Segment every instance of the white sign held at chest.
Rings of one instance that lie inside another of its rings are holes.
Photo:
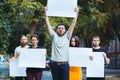
[[[92,52],[92,48],[76,48],[70,47],[69,50],[69,60],[70,66],[75,66],[86,67],[87,69],[86,73],[87,77],[104,77],[104,57],[103,56],[104,52]],[[92,62],[89,58],[89,56],[93,56],[94,58],[94,59]]]
[[[41,68],[45,68],[46,54],[46,49],[25,49],[21,51],[21,53],[19,57],[19,67],[28,67]]]

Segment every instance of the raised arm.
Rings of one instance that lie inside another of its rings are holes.
[[[74,17],[74,18],[71,25],[68,30],[71,36],[72,34],[77,21],[79,10],[78,6],[76,9],[75,7],[76,17]]]
[[[48,16],[46,16],[47,7],[44,8],[45,12],[45,19],[47,27],[47,30],[49,34],[50,34],[50,33],[52,30],[52,28],[50,24]]]

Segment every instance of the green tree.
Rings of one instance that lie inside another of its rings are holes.
[[[100,36],[102,41],[101,41],[103,45],[109,43],[109,41],[115,38],[116,36],[119,37],[120,26],[119,25],[119,15],[117,15],[120,11],[119,10],[120,5],[118,4],[120,4],[119,0],[83,0],[85,1],[81,0],[78,0],[78,4],[81,10],[80,11],[80,15],[78,19],[76,32],[75,32],[77,36],[82,35],[82,37],[83,37],[86,44],[85,46],[90,47],[91,45],[91,40],[92,36],[97,35],[99,35]],[[115,16],[116,14],[116,19],[115,20]],[[116,23],[116,27],[115,25]]]
[[[40,2],[36,1],[28,0],[4,0],[0,2],[0,29],[1,31],[0,38],[1,36],[0,41],[0,45],[3,45],[0,48],[1,50],[5,52],[6,55],[7,51],[10,53],[14,51],[13,50],[18,44],[19,46],[19,40],[18,40],[21,34],[33,34],[35,30],[33,27],[35,27],[39,24],[36,23],[39,23],[41,17],[42,19],[42,16],[38,14],[42,14],[40,13],[36,13],[40,11],[41,13],[43,10],[43,6]],[[5,50],[9,47],[10,46],[9,50]],[[3,43],[3,41],[6,42],[8,43]],[[10,40],[10,45],[8,44],[9,42]],[[4,32],[4,36],[3,34]]]
[[[22,33],[31,35],[31,34],[35,33],[39,34],[42,39],[42,44],[39,45],[43,45],[49,49],[50,49],[50,40],[46,32],[45,26],[46,27],[44,19],[44,6],[48,5],[47,4],[47,0],[1,0],[0,3],[0,31],[1,29],[0,36],[0,45],[1,45],[0,49],[3,51],[9,51],[4,49],[5,44],[7,50],[10,42],[10,45],[9,52],[12,53],[14,49],[18,44],[19,46],[19,38]],[[102,42],[103,45],[109,43],[110,40],[115,38],[117,36],[119,39],[120,40],[120,17],[120,1],[118,0],[78,0],[78,6],[80,9],[80,11],[76,27],[74,31],[74,35],[82,36],[84,39],[86,48],[91,46],[91,40],[92,36],[96,35],[100,35]],[[50,21],[52,26],[56,26],[58,23],[62,23],[63,22],[68,25],[70,25],[72,19],[68,18],[56,18],[50,17]],[[4,40],[5,39],[8,41],[3,42]]]

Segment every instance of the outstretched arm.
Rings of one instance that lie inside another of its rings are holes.
[[[77,21],[79,10],[78,6],[76,9],[75,7],[76,17],[74,17],[74,18],[71,25],[68,30],[71,36],[72,34]]]
[[[110,59],[107,57],[105,53],[104,52],[103,56],[107,64],[111,63],[110,62]]]
[[[50,24],[48,16],[46,16],[47,7],[44,8],[45,12],[45,19],[47,27],[47,30],[49,34],[50,34],[50,33],[52,30],[52,28]]]
[[[14,52],[14,57],[13,55],[12,59],[17,59],[18,58],[20,54],[16,52],[15,54]]]

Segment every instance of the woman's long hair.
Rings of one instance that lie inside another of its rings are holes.
[[[73,36],[70,41],[70,47],[80,47],[80,41],[79,37],[75,36]],[[73,37],[75,40],[75,46],[72,46],[71,41]]]

